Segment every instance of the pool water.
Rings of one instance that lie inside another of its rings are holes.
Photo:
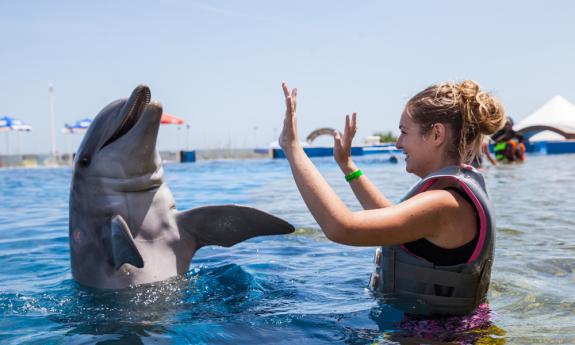
[[[575,344],[575,160],[573,155],[530,156],[524,165],[488,167],[484,169],[489,192],[496,206],[497,240],[489,303],[469,317],[443,320],[413,320],[375,298],[366,288],[372,267],[374,248],[358,248],[335,244],[326,239],[305,206],[296,188],[286,160],[203,161],[191,164],[170,164],[165,166],[167,182],[173,193],[179,210],[212,204],[236,203],[258,208],[283,218],[296,226],[295,234],[254,238],[230,248],[210,246],[197,251],[187,275],[170,280],[119,291],[105,291],[81,287],[71,277],[68,242],[68,198],[71,169],[0,169],[0,343],[5,344],[332,344],[433,344],[456,343],[499,344]],[[417,179],[404,171],[404,163],[390,164],[385,157],[360,157],[356,162],[390,199],[398,200]],[[360,206],[331,158],[313,160],[335,190],[352,209],[359,210]]]

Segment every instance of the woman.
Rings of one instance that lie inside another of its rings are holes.
[[[464,164],[479,154],[482,136],[492,134],[504,125],[505,117],[502,106],[473,81],[466,81],[457,84],[447,83],[428,87],[409,100],[401,116],[399,126],[401,133],[396,146],[405,154],[406,170],[422,178],[397,205],[390,202],[355,165],[350,156],[350,147],[356,131],[356,114],[347,117],[343,137],[334,132],[334,157],[365,211],[353,212],[346,206],[327,183],[304,152],[298,140],[296,120],[297,89],[289,90],[286,84],[282,84],[286,102],[284,125],[279,141],[288,159],[297,186],[307,206],[328,239],[338,243],[356,246],[382,246],[376,253],[376,267],[370,282],[371,289],[386,294],[389,302],[412,314],[431,315],[455,315],[470,313],[484,300],[488,288],[493,255],[494,223],[482,176],[473,168]]]

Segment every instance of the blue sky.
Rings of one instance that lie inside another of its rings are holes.
[[[189,131],[172,126],[161,126],[159,149],[197,148],[267,146],[281,131],[284,106],[280,84],[284,80],[299,89],[298,118],[301,138],[317,127],[342,127],[345,112],[358,111],[358,142],[375,131],[396,130],[400,113],[407,99],[425,86],[442,81],[474,79],[502,101],[508,114],[519,121],[558,93],[575,103],[575,10],[575,3],[567,1],[321,1],[104,1],[90,2],[68,1],[0,1],[0,116],[11,115],[31,123],[34,132],[20,134],[20,152],[49,152],[50,146],[48,84],[53,83],[57,132],[56,139],[58,151],[75,150],[82,136],[64,136],[59,130],[65,123],[94,115],[111,100],[127,97],[137,84],[144,83],[151,87],[153,98],[162,102],[165,111],[184,118],[190,125]],[[5,133],[0,133],[0,153],[6,152]],[[16,135],[12,132],[9,138],[12,154],[16,149]]]

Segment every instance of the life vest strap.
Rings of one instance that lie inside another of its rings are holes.
[[[418,293],[414,293],[404,290],[396,289],[395,296],[399,298],[405,298],[414,299],[420,301],[425,301],[425,304],[436,305],[440,305],[443,307],[459,307],[463,305],[472,305],[476,302],[474,298],[462,297],[447,297],[432,295],[423,295]]]
[[[475,275],[459,272],[453,272],[442,270],[440,270],[413,265],[398,261],[396,261],[396,270],[395,274],[397,279],[423,282],[427,284],[434,284],[447,287],[462,288],[469,288],[469,286],[477,286],[479,279],[479,277]]]

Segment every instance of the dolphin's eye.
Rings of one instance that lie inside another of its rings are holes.
[[[86,156],[82,158],[81,158],[79,162],[79,165],[83,167],[87,167],[90,163],[90,158]]]

